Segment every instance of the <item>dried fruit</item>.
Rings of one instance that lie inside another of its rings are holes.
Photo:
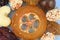
[[[60,34],[60,24],[59,24],[55,22],[48,22],[47,30],[55,34]]]
[[[16,11],[14,13],[12,17],[12,21],[11,24],[12,30],[18,37],[23,38],[28,40],[31,39],[29,40],[37,38],[41,36],[42,36],[42,35],[45,31],[47,26],[47,22],[46,17],[43,11],[37,7],[32,5],[26,5],[28,6],[23,6]],[[42,14],[41,15],[41,13],[42,13]]]
[[[55,6],[55,0],[40,0],[39,3],[41,7],[45,10],[50,10],[54,8]]]
[[[8,4],[9,0],[0,0],[0,6],[4,6],[4,5]]]
[[[0,27],[0,40],[19,40],[17,38],[8,28],[4,27]]]
[[[22,0],[28,4],[33,5],[37,5],[39,0]]]

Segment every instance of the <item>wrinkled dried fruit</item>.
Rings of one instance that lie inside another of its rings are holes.
[[[11,28],[12,28],[12,30],[15,33],[16,36],[18,36],[19,38],[23,38],[28,40],[30,39],[31,40],[31,39],[35,39],[43,35],[42,34],[45,32],[47,26],[47,20],[46,20],[46,17],[43,11],[37,7],[32,5],[27,5],[27,6],[24,6],[20,8],[18,10],[14,12],[13,16],[12,16]],[[24,19],[22,20],[22,19]],[[42,14],[41,13],[42,13]],[[24,18],[23,18],[24,17]],[[24,24],[24,25],[23,25]],[[36,24],[36,25],[35,25]]]
[[[0,6],[4,6],[4,5],[8,4],[9,0],[0,0]]]
[[[28,4],[33,5],[37,5],[39,0],[22,0]]]
[[[55,6],[55,0],[40,0],[39,3],[42,8],[46,10],[50,10],[54,8]]]
[[[17,38],[8,28],[4,27],[0,27],[0,40],[19,40]]]
[[[59,24],[55,22],[49,22],[47,28],[47,30],[55,34],[60,34],[60,24]]]

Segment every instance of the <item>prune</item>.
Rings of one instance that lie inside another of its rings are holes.
[[[4,27],[0,27],[0,40],[18,40],[16,36],[12,33],[14,32],[11,32],[8,28]]]
[[[8,4],[9,0],[0,0],[0,6],[4,6],[4,5]]]
[[[39,4],[41,7],[42,8],[46,10],[50,10],[54,8],[56,3],[55,0],[40,0],[39,3]]]

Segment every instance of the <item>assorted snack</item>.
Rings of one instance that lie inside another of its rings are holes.
[[[55,8],[56,3],[55,0],[0,0],[0,40],[19,40],[17,37],[21,38],[23,40],[35,40],[40,37],[41,37],[41,40],[54,40],[55,36],[53,35],[60,35],[60,24],[56,23],[56,20],[60,20],[60,8]],[[11,11],[11,8],[14,12],[14,15],[13,13],[11,20],[8,16]],[[12,31],[12,32],[7,28],[10,24]],[[44,34],[46,30],[48,31],[46,32],[48,33]],[[9,4],[9,6],[4,6],[8,4]],[[40,5],[40,8],[38,8],[38,5]],[[26,3],[24,6],[24,1]],[[44,11],[46,12],[43,12]]]
[[[11,21],[9,17],[8,18],[8,14],[9,14],[11,10],[10,11],[10,7],[6,6],[2,6],[4,7],[0,7],[0,26],[5,26],[5,27],[9,25]]]
[[[9,0],[10,8],[11,6],[12,10],[15,10],[22,6],[23,2],[22,0]]]
[[[12,17],[11,26],[13,32],[19,37],[29,40],[37,38],[41,36],[42,36],[42,35],[45,31],[47,26],[47,22],[45,14],[42,10],[35,6],[29,5],[25,6],[24,6],[20,8],[16,11],[14,13]],[[42,13],[42,14],[41,15],[41,13]],[[43,21],[43,19],[44,19],[44,20]],[[37,33],[36,34],[36,32],[37,32]]]

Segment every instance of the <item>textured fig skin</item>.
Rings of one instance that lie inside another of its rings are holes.
[[[12,30],[15,34],[17,36],[20,38],[31,39],[35,39],[41,36],[42,36],[42,35],[45,31],[47,26],[47,22],[45,14],[42,10],[35,6],[31,5],[25,5],[27,6],[22,6],[22,7],[15,11],[12,17],[11,26]],[[24,14],[28,14],[29,13],[35,13],[39,18],[39,24],[37,30],[35,32],[29,33],[22,31],[21,31],[20,27],[19,29],[21,22],[20,24],[20,19]],[[40,21],[40,19],[41,19],[41,20]]]
[[[17,38],[8,28],[4,27],[0,27],[0,40],[19,40]]]

